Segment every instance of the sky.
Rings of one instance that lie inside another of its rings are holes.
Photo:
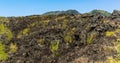
[[[118,10],[120,10],[120,0],[0,0],[0,16],[22,16],[33,15],[37,15],[42,14],[49,11],[65,10],[72,9],[78,10],[81,14],[82,13],[88,12],[94,9],[103,10],[105,10],[111,12],[115,9]]]

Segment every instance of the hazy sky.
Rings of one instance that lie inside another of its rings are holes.
[[[81,13],[88,12],[94,9],[98,9],[105,10],[111,12],[115,9],[120,10],[120,0],[0,0],[0,16],[23,16],[37,14],[41,14],[48,11],[62,10],[75,9],[79,11]]]

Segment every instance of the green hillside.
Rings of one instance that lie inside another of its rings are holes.
[[[105,16],[110,16],[112,14],[108,12],[103,10],[93,10],[88,13],[90,14],[99,14]]]
[[[43,15],[54,15],[67,14],[81,14],[76,10],[69,10],[65,11],[52,11],[44,13]]]

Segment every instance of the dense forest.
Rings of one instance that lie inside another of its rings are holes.
[[[75,10],[69,10],[67,11],[55,11],[45,13],[42,15],[20,16],[22,17],[0,17],[0,63],[120,63],[120,11],[116,10],[114,10],[112,14],[106,11],[100,10],[94,10],[90,12],[82,14]]]

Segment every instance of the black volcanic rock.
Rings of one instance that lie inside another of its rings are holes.
[[[120,11],[118,10],[114,10],[112,14],[114,16],[120,16]]]
[[[111,62],[116,63],[116,61],[120,61],[119,59],[120,51],[120,21],[116,21],[120,18],[119,15],[119,11],[114,11],[112,16],[111,14],[110,17],[106,16],[103,17],[101,14],[77,14],[77,12],[74,12],[70,10],[66,11],[63,12],[69,12],[67,13],[69,14],[59,14],[60,11],[56,11],[56,13],[58,13],[58,15],[46,15],[34,16],[36,15],[31,16],[19,17],[14,17],[3,19],[0,18],[0,63],[109,63]],[[11,37],[10,40],[5,39],[8,37]],[[110,19],[113,17],[114,15],[114,19]],[[5,55],[9,55],[7,56],[5,58]],[[69,13],[73,13],[75,14],[70,14]],[[12,53],[11,51],[12,48]]]

